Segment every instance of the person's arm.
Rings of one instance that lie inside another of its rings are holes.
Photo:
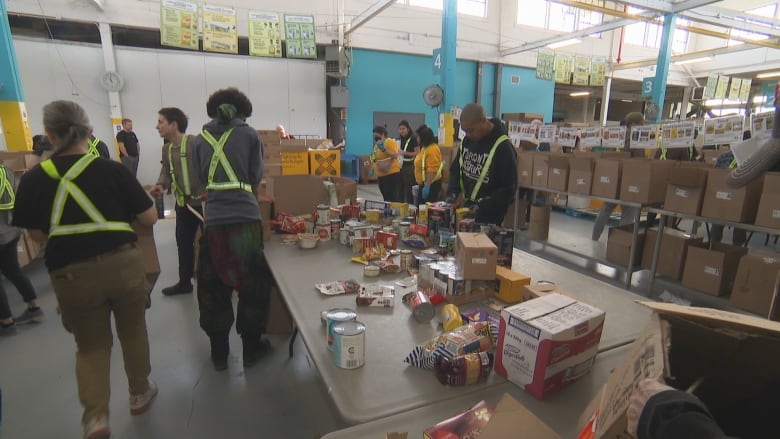
[[[116,138],[120,152],[120,157],[123,157],[128,156],[127,151],[125,147],[125,132],[123,131],[119,131],[121,132],[117,133]]]
[[[491,165],[490,176],[491,183],[495,182],[494,189],[492,193],[479,198],[478,202],[480,209],[491,210],[505,209],[507,206],[511,205],[514,200],[517,187],[517,160],[513,145],[508,140],[499,145]]]
[[[12,218],[12,225],[22,228],[27,229],[31,237],[37,242],[42,244],[46,242],[48,233],[50,212],[47,212],[46,203],[41,202],[40,185],[32,181],[37,173],[36,170],[32,170],[21,177],[16,193],[13,213]]]
[[[97,148],[98,152],[101,158],[108,159],[110,160],[110,155],[108,147],[106,143],[101,140],[100,139]]]
[[[170,173],[170,163],[168,155],[169,148],[172,147],[170,143],[163,146],[162,151],[161,170],[156,184],[150,190],[151,195],[156,197],[163,194],[172,184],[172,177]]]
[[[384,143],[385,143],[385,153],[392,158],[397,159],[399,152],[399,147],[397,142],[393,139],[387,138]]]
[[[259,135],[255,130],[250,128],[252,139],[252,144],[250,148],[249,161],[249,176],[250,180],[249,182],[252,186],[253,190],[255,190],[262,180],[264,171],[263,154],[262,152],[264,147],[262,140]]]
[[[158,215],[155,207],[153,206],[148,209],[142,212],[135,217],[140,225],[148,227],[154,225],[158,219]]]
[[[429,150],[426,155],[426,167],[424,177],[424,183],[427,187],[432,184],[436,181],[436,177],[438,173],[439,166],[441,165],[442,161],[441,151],[436,146],[432,146],[428,148]]]
[[[458,147],[458,150],[450,166],[450,170],[448,186],[447,191],[447,197],[453,199],[457,197],[461,192],[460,183],[460,156],[462,147]]]

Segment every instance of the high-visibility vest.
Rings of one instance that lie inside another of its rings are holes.
[[[736,168],[738,165],[737,159],[735,158],[733,158],[729,165],[729,168]]]
[[[213,154],[210,161],[207,186],[206,190],[243,190],[249,192],[253,192],[252,185],[239,181],[233,169],[224,152],[224,147],[229,137],[232,133],[232,128],[222,134],[219,140],[215,139],[212,134],[205,130],[201,131],[201,136],[213,148]],[[227,176],[228,182],[218,182],[214,181],[214,176],[218,165],[221,165]]]
[[[81,189],[73,182],[97,157],[91,154],[84,154],[62,177],[59,173],[51,159],[46,160],[41,163],[41,167],[48,176],[59,181],[52,208],[49,236],[61,236],[108,231],[115,232],[134,232],[129,223],[120,221],[108,221]],[[60,224],[67,198],[71,197],[89,218],[91,222],[76,224]]]
[[[9,180],[6,173],[6,169],[4,166],[0,166],[0,210],[12,210],[14,206],[15,200],[15,193],[14,189]]]
[[[94,137],[93,138],[88,140],[89,149],[88,150],[89,154],[91,154],[98,157],[101,157],[100,153],[97,147],[98,147],[100,141],[98,138]]]
[[[404,144],[403,149],[404,152],[408,152],[408,149],[407,149],[411,140],[411,134],[410,136],[406,141]],[[403,162],[413,162],[414,160],[414,158],[412,157],[408,157],[404,156],[403,158]]]
[[[425,181],[425,177],[427,173],[426,160],[427,156],[427,152],[428,146],[422,149],[422,174],[423,184]],[[443,161],[441,161],[438,168],[436,176],[434,182],[439,180],[442,176],[443,165]]]
[[[180,188],[177,182],[174,170],[173,157],[172,153],[173,143],[170,143],[168,149],[169,167],[173,189],[176,197],[177,204],[181,207],[185,205],[186,197],[191,197],[191,185],[189,175],[188,163],[186,155],[186,148],[187,136],[183,135],[180,150],[181,177],[184,187]]]
[[[462,141],[459,148],[460,186],[465,201],[476,201],[478,194],[490,168],[492,165],[494,155],[497,148],[502,142],[509,140],[509,137],[501,134],[495,142],[490,151],[486,161],[483,166],[482,171],[473,189],[470,198],[465,193],[465,188],[463,178],[463,144]]]

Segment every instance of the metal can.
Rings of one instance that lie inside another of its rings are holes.
[[[440,321],[445,332],[451,331],[463,325],[462,317],[457,306],[453,304],[447,304],[442,307],[440,314]]]
[[[452,296],[460,296],[466,293],[465,288],[466,282],[463,277],[460,273],[451,273],[448,278],[447,295]]]
[[[155,206],[157,211],[157,215],[158,219],[164,219],[165,217],[164,195],[161,193],[155,197]]]
[[[321,241],[329,241],[331,237],[331,230],[330,225],[318,225],[316,228],[316,233],[319,237]]]
[[[343,229],[340,229],[338,235],[340,244],[345,245],[349,245],[349,241],[350,235],[349,230],[345,229],[341,228]]]
[[[399,265],[401,270],[405,270],[409,268],[413,268],[414,263],[414,259],[413,254],[411,250],[401,250],[400,253]]]
[[[380,272],[381,271],[379,266],[373,265],[366,265],[364,268],[364,276],[367,277],[375,277],[379,276]]]
[[[329,225],[330,221],[330,206],[323,204],[317,205],[317,216],[316,221],[317,225]]]
[[[326,328],[327,334],[326,338],[328,349],[331,349],[333,342],[333,327],[337,324],[342,322],[355,321],[357,317],[357,313],[353,310],[348,308],[337,308],[326,311]]]
[[[334,362],[337,367],[345,369],[355,369],[363,366],[365,361],[365,338],[366,326],[362,323],[358,321],[349,321],[336,324],[333,328],[333,344],[331,352]]]
[[[402,241],[409,239],[410,234],[409,230],[410,230],[411,223],[407,221],[403,221],[399,223],[399,239]]]
[[[427,323],[432,319],[435,313],[435,309],[426,293],[422,291],[417,291],[410,301],[413,316],[419,323]]]
[[[341,220],[339,219],[331,219],[330,221],[331,235],[334,239],[339,235],[341,227]]]

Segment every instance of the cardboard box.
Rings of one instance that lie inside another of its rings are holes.
[[[547,161],[548,167],[547,187],[551,189],[566,192],[567,190],[569,175],[569,156],[561,154],[550,154]]]
[[[517,171],[518,181],[518,185],[524,187],[528,187],[533,185],[533,165],[535,153],[529,152],[520,152],[518,155],[518,166]]]
[[[460,272],[463,276],[464,280],[495,280],[497,262],[497,248],[487,235],[479,233],[473,233],[459,232],[457,235],[457,244],[456,259]]]
[[[263,158],[265,163],[281,163],[281,155],[283,148],[278,144],[263,144]]]
[[[590,371],[597,351],[604,323],[605,312],[561,294],[549,294],[502,310],[495,360],[495,373],[518,385],[538,399],[543,399],[582,377]]]
[[[688,247],[691,243],[702,244],[703,238],[699,237],[693,237],[683,232],[673,229],[665,228],[658,260],[656,273],[661,276],[674,280],[681,280],[683,269],[687,254]],[[647,230],[643,250],[641,267],[645,269],[650,269],[652,264],[652,260],[656,245],[658,234],[658,229],[655,228]]]
[[[282,163],[269,163],[268,162],[264,163],[264,172],[264,177],[273,177],[282,175]]]
[[[568,192],[583,195],[590,195],[592,185],[594,169],[594,160],[590,157],[580,157],[578,154],[569,159],[569,169]]]
[[[716,297],[729,293],[733,287],[740,259],[747,253],[747,248],[721,244],[713,244],[709,250],[705,244],[694,244],[689,244],[682,280],[682,285]]]
[[[755,224],[760,226],[780,229],[780,173],[775,172],[765,174],[763,188],[758,207]]]
[[[357,199],[357,184],[353,179],[342,177],[327,177],[323,180],[335,183],[337,200],[339,205],[354,203]]]
[[[773,303],[777,301],[778,287],[778,281],[780,274],[780,261],[775,254],[760,254],[747,254],[741,258],[731,294],[730,302],[734,306],[774,320],[778,319],[777,313],[770,313]]]
[[[27,246],[24,239],[20,239],[17,243],[17,256],[20,267],[24,267],[31,262],[27,248]]]
[[[623,161],[620,189],[620,200],[645,204],[659,204],[664,202],[668,177],[671,170],[677,163],[673,161],[644,159],[631,159]]]
[[[526,301],[551,294],[559,294],[570,297],[575,298],[571,293],[561,288],[555,284],[545,281],[540,281],[535,284],[529,285],[523,287],[523,294],[522,301]]]
[[[504,394],[495,409],[486,426],[479,435],[479,439],[501,439],[518,438],[541,439],[562,439],[559,435],[539,419],[529,410],[509,394]],[[522,429],[517,427],[522,425]]]
[[[278,132],[274,129],[268,129],[266,130],[257,130],[259,135],[260,135],[264,145],[273,144],[279,145],[281,139]]]
[[[283,212],[293,215],[312,214],[318,205],[326,202],[324,186],[323,187],[322,178],[310,175],[293,175],[291,176],[282,176],[269,178],[267,182],[267,192],[270,193],[274,201],[276,212]]]
[[[707,166],[715,168],[718,157],[723,153],[728,150],[703,150],[702,153],[704,159],[703,161]]]
[[[373,164],[368,156],[359,156],[360,176],[360,183],[365,184],[371,181],[377,181]]]
[[[705,192],[708,173],[708,169],[704,168],[684,166],[679,166],[672,169],[669,174],[664,204],[664,208],[667,210],[695,216],[700,215]]]
[[[154,237],[154,230],[152,226],[148,227],[140,225],[137,221],[132,223],[133,228],[138,236],[137,245],[143,255],[148,286],[147,294],[151,294],[161,271],[159,260]]]
[[[744,187],[736,189],[727,186],[725,181],[732,169],[710,169],[708,174],[707,187],[701,212],[701,216],[736,222],[746,222],[751,223],[756,219],[757,211],[763,185],[763,178],[759,178]]]
[[[13,171],[25,171],[30,169],[37,165],[41,162],[41,157],[38,156],[28,151],[0,151],[0,160]]]
[[[311,174],[319,176],[340,176],[341,170],[341,154],[340,150],[336,149],[334,150],[309,150],[309,157],[310,161],[309,165]]]
[[[611,199],[617,199],[620,191],[620,183],[622,172],[622,161],[618,159],[602,158],[594,160],[594,173],[591,188],[591,195]]]
[[[538,153],[533,155],[533,167],[532,184],[534,187],[545,188],[547,187],[548,179],[548,166],[547,161],[549,154],[542,153]]]
[[[26,248],[29,261],[31,262],[33,261],[43,254],[45,248],[45,244],[43,245],[34,240],[30,234],[28,230],[23,230],[22,234],[20,238],[20,242],[23,240]]]
[[[780,324],[759,318],[712,309],[653,302],[639,302],[657,312],[630,348],[623,362],[610,376],[607,382],[581,415],[578,425],[590,439],[623,439],[633,437],[627,433],[626,413],[630,403],[630,396],[641,380],[666,378],[667,383],[678,389],[684,390],[703,377],[704,379],[696,392],[721,426],[734,426],[726,434],[736,437],[771,437],[776,429],[776,411],[755,414],[769,419],[755,418],[746,422],[745,410],[740,410],[739,402],[752,399],[777,378],[777,372],[780,368]],[[745,427],[764,434],[750,436],[744,431]]]
[[[274,284],[270,291],[269,313],[266,325],[266,334],[290,334],[293,329],[293,321],[289,310],[276,285]]]
[[[495,297],[507,303],[515,303],[523,301],[523,288],[530,285],[531,281],[531,277],[527,275],[515,272],[508,268],[502,267],[496,267],[496,278],[499,283],[499,287]]]
[[[531,208],[530,221],[528,231],[528,235],[531,239],[538,240],[545,240],[548,238],[550,222],[551,206],[549,205],[532,205]]]
[[[628,224],[628,225],[610,228],[607,243],[606,260],[621,267],[627,267],[630,259],[634,224]],[[645,235],[640,227],[639,233],[637,237],[637,247],[635,255],[634,264],[635,268],[639,266],[641,261],[643,248],[645,240]]]

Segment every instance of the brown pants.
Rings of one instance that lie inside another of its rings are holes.
[[[148,378],[150,371],[149,348],[145,318],[146,292],[145,270],[141,252],[136,248],[94,257],[51,272],[50,276],[62,314],[63,326],[73,334],[77,345],[76,362],[76,373],[80,403],[84,406],[83,423],[100,416],[108,416],[110,395],[110,356],[113,343],[110,316],[114,314],[117,333],[122,348],[125,368],[131,395],[142,394],[148,390]]]

